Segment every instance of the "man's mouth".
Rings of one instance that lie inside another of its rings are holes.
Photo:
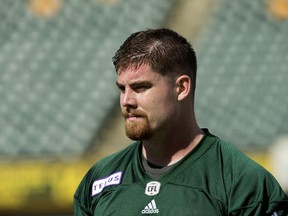
[[[140,119],[141,117],[142,119],[142,116],[136,115],[128,115],[128,116],[124,118],[128,121],[135,121]]]
[[[126,112],[122,113],[123,116],[126,121],[135,121],[143,118],[144,116],[140,114],[134,113],[129,113]]]

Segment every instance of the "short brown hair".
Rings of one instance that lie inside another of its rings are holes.
[[[130,65],[138,66],[145,64],[149,65],[154,71],[164,75],[169,74],[185,74],[189,76],[194,84],[195,88],[197,66],[196,55],[190,43],[183,37],[177,33],[167,28],[163,28],[159,29],[150,29],[133,33],[125,41],[116,52],[112,60],[116,70],[116,72],[127,69]]]

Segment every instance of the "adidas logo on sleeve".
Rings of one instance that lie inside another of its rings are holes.
[[[148,203],[148,205],[140,212],[143,214],[155,214],[159,213],[159,209],[156,207],[156,203],[154,199],[152,201]]]

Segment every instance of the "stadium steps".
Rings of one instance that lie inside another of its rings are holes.
[[[222,0],[217,9],[214,17],[209,26],[201,33],[198,58],[199,72],[196,99],[196,111],[201,127],[209,127],[209,130],[242,149],[266,149],[280,136],[288,133],[288,126],[285,120],[288,108],[288,77],[287,73],[288,63],[288,45],[287,41],[288,29],[288,21],[280,20],[269,13],[265,1],[259,0],[252,1],[246,0],[236,1]]]
[[[75,0],[63,1],[58,7],[56,12],[49,16],[44,16],[45,6],[32,6],[27,3],[36,1],[17,1],[1,0],[0,15],[1,24],[0,29],[1,38],[0,43],[0,98],[1,102],[0,111],[0,159],[10,159],[22,157],[43,159],[41,158],[75,158],[85,153],[98,138],[100,131],[118,100],[118,91],[115,86],[115,74],[111,59],[115,51],[129,34],[137,30],[161,26],[164,22],[174,0],[160,0],[136,1],[130,0],[120,1],[110,4],[94,0],[81,1]]]

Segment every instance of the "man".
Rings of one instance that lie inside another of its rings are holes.
[[[194,95],[196,83],[196,57],[193,49],[186,39],[169,29],[156,29],[138,32],[131,35],[118,50],[113,59],[118,77],[116,83],[120,91],[120,103],[123,116],[125,120],[125,131],[127,136],[136,141],[123,150],[105,158],[94,165],[86,175],[80,184],[75,194],[74,212],[76,216],[89,215],[105,216],[110,215],[124,216],[147,215],[175,216],[230,215],[288,215],[288,199],[272,175],[235,148],[213,135],[206,129],[201,129],[197,124],[194,112]]]

